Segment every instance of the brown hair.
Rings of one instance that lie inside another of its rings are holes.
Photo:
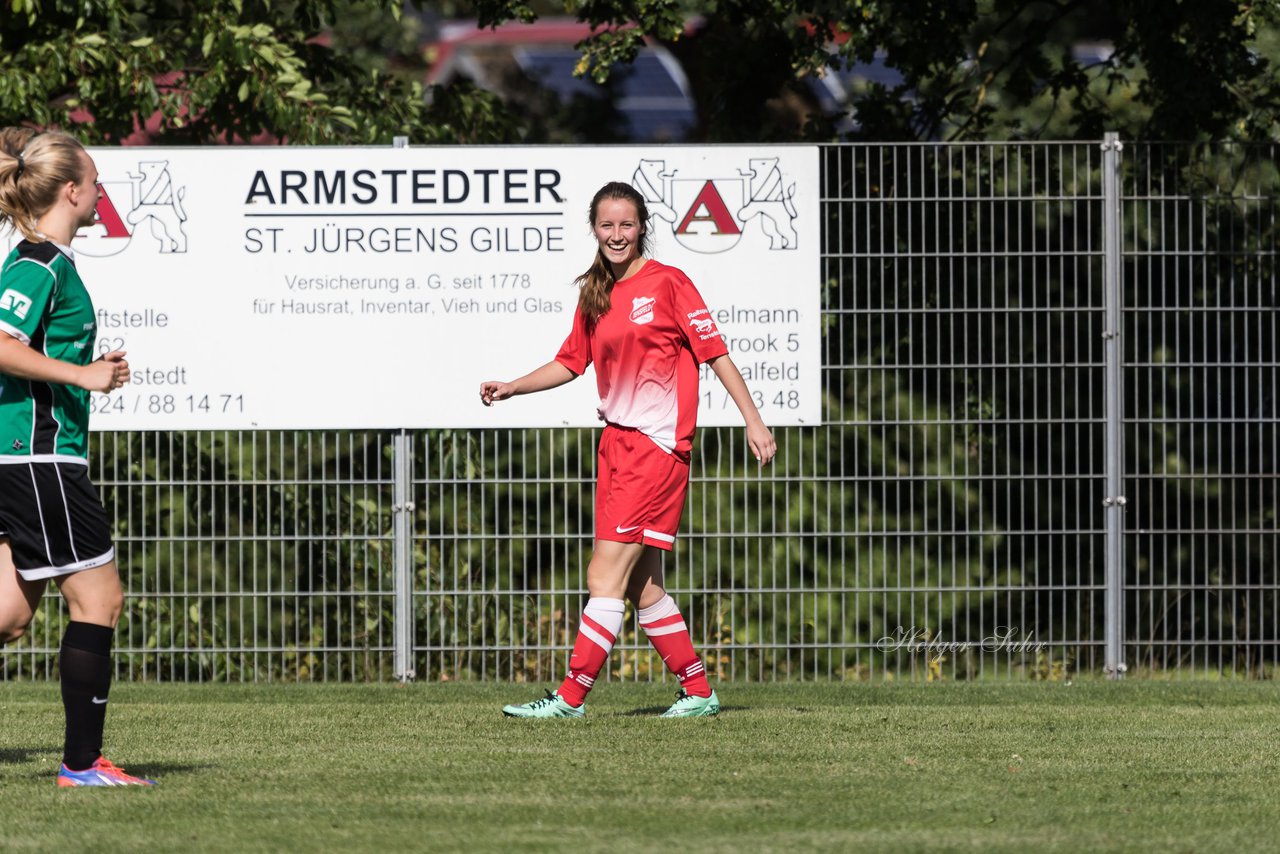
[[[58,194],[67,182],[77,183],[85,177],[80,154],[84,149],[77,140],[61,132],[37,132],[27,128],[7,127],[0,129],[0,224],[19,231],[28,239],[37,242],[47,239],[36,231],[36,222],[56,204]]]
[[[589,324],[593,324],[609,311],[611,304],[610,296],[614,280],[611,266],[598,248],[591,267],[574,281],[580,288],[579,309]],[[594,232],[600,203],[608,199],[625,200],[634,205],[641,230],[639,245],[640,255],[647,255],[650,247],[648,223],[649,215],[644,197],[632,185],[622,182],[609,182],[596,192],[592,200],[589,211],[589,222]]]

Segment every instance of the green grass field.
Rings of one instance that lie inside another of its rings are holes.
[[[654,717],[673,697],[669,685],[600,684],[584,721],[517,721],[500,716],[502,703],[535,698],[537,687],[502,685],[115,685],[108,723],[108,756],[131,772],[158,777],[158,788],[57,790],[53,781],[60,754],[61,709],[54,684],[0,684],[0,850],[112,850],[581,851],[1221,851],[1274,850],[1280,843],[1280,798],[1275,791],[1280,762],[1280,688],[1270,683],[1083,683],[1075,684],[721,684],[724,711],[718,719],[661,720]]]

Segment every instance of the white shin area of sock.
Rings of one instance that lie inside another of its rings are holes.
[[[638,610],[638,621],[643,626],[671,616],[679,615],[679,609],[672,597],[668,594],[664,594],[663,598],[653,605]]]
[[[588,617],[607,631],[615,638],[619,635],[623,622],[625,610],[625,600],[600,597],[591,597],[584,608],[583,614]]]

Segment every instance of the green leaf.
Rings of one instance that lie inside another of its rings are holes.
[[[248,80],[246,80],[241,83],[237,93],[238,100],[243,103],[248,99],[250,89]]]

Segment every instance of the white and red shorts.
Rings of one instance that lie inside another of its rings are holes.
[[[672,549],[683,511],[690,470],[688,461],[666,451],[640,431],[610,424],[603,430],[598,451],[598,479],[596,497],[596,539],[629,543],[639,542],[665,550]]]

